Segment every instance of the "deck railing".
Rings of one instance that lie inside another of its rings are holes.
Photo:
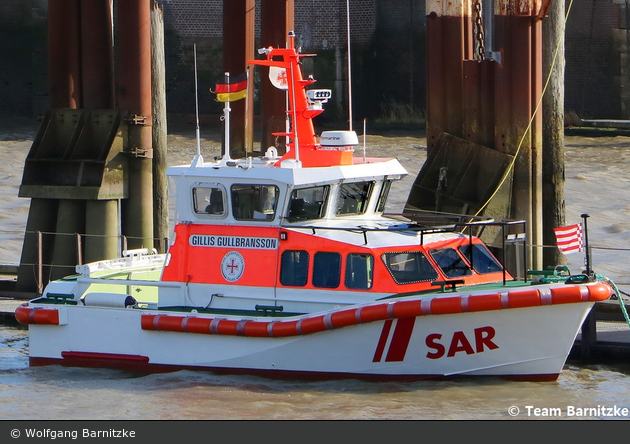
[[[118,239],[117,257],[122,257],[128,249],[129,241],[145,239],[122,235],[113,236],[99,235],[95,235],[80,233],[61,233],[37,231],[26,231],[26,235],[36,235],[37,250],[36,261],[32,262],[27,261],[22,262],[18,265],[8,265],[2,266],[8,271],[13,271],[17,276],[19,268],[23,266],[32,267],[35,273],[35,278],[37,285],[37,293],[41,295],[46,284],[51,279],[46,279],[43,272],[47,268],[68,268],[68,275],[73,274],[76,265],[84,265],[84,242],[86,238],[110,238],[114,237]],[[72,237],[75,239],[76,256],[76,264],[50,263],[45,262],[44,239],[45,236],[64,237]],[[169,238],[159,239],[153,238],[153,244],[158,245],[162,251],[165,251],[169,241]],[[103,259],[114,259],[114,257],[104,258]]]

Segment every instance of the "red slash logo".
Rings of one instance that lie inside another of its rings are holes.
[[[408,347],[415,323],[415,317],[408,317],[406,318],[400,318],[395,320],[395,325],[393,333],[389,342],[390,334],[394,320],[390,319],[385,321],[373,359],[373,362],[382,362],[382,358],[386,348],[385,362],[399,362],[403,361]]]

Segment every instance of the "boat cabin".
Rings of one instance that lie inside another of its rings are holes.
[[[336,305],[353,304],[402,294],[436,290],[436,285],[447,286],[501,281],[504,277],[502,267],[480,241],[450,230],[435,230],[431,233],[416,229],[407,222],[383,216],[392,182],[408,174],[396,159],[371,159],[347,165],[301,168],[292,164],[277,166],[278,157],[266,157],[237,160],[221,160],[200,165],[170,167],[167,173],[177,194],[175,234],[161,280],[168,282],[186,282],[188,294],[161,288],[159,306],[193,306],[210,310],[254,310],[258,307],[278,306],[287,314],[301,313]],[[214,290],[209,298],[208,285]]]

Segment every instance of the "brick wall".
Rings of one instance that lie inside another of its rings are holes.
[[[222,105],[214,102],[214,97],[208,90],[213,86],[213,82],[222,72],[222,1],[192,0],[163,0],[165,29],[165,42],[167,81],[167,106],[170,113],[189,113],[194,102],[194,75],[192,59],[192,44],[197,43],[199,82],[199,104],[201,113],[219,113]],[[334,54],[326,56],[326,51],[340,48],[345,56],[347,28],[346,0],[295,0],[294,7],[295,12],[294,21],[296,37],[296,46],[301,47],[304,52],[324,50],[322,56],[312,62],[315,66],[308,65],[313,71],[321,73],[319,87],[330,87],[334,82],[329,67],[335,63]],[[350,0],[351,21],[350,23],[353,51],[362,51],[369,46],[373,38],[376,20],[376,0]],[[257,46],[260,38],[260,0],[256,2],[255,19],[255,31]]]
[[[422,110],[425,106],[426,40],[425,0],[350,0],[353,59],[353,92],[355,107],[368,117],[378,113],[381,106],[389,101],[407,103]],[[582,118],[630,118],[630,106],[622,106],[622,99],[630,94],[630,58],[626,56],[630,34],[625,16],[628,12],[623,0],[574,0],[567,27],[566,42],[566,109],[576,111]],[[202,113],[215,113],[219,108],[208,90],[222,70],[222,0],[159,0],[164,5],[168,111],[175,113],[194,113],[194,77],[192,44],[197,42],[200,85],[200,107]],[[47,0],[0,0],[0,112],[28,115],[41,113],[46,107],[46,12]],[[335,63],[343,63],[345,72],[346,30],[346,0],[295,0],[295,20],[296,42],[304,51],[318,52],[313,70],[320,82],[319,87],[330,87],[334,84]],[[261,0],[256,0],[257,32],[259,36],[259,12]],[[337,47],[342,55],[334,56]]]
[[[416,109],[424,110],[426,101],[426,27],[425,0],[380,0],[378,6],[377,17],[378,17],[375,40],[375,46],[377,62],[377,70],[376,75],[379,85],[380,103],[385,107],[393,103],[408,105]]]
[[[565,82],[565,110],[575,112],[583,119],[613,119],[621,117],[621,106],[619,85],[620,63],[619,49],[613,38],[613,30],[620,27],[621,10],[617,0],[580,0],[574,2],[567,22],[565,48],[566,55]]]
[[[41,25],[42,17],[38,15],[37,10],[46,0],[0,0],[0,114],[32,115],[41,112],[38,106],[46,92],[44,83],[46,62],[46,53],[41,50],[45,47],[45,34],[40,27],[34,25]]]

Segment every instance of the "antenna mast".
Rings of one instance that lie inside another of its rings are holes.
[[[199,115],[198,98],[198,89],[197,66],[196,47],[196,43],[193,44],[194,52],[194,65],[195,87],[195,95],[196,117],[196,143],[197,153],[193,161],[191,166],[195,167],[199,166],[203,166],[203,157],[201,156],[200,139]]]
[[[351,78],[352,80],[351,71],[351,63],[350,40],[350,29],[349,0],[346,0],[347,24],[347,46],[348,76],[348,104],[349,126],[349,130],[352,131],[352,119],[353,121],[352,112],[352,95]]]

